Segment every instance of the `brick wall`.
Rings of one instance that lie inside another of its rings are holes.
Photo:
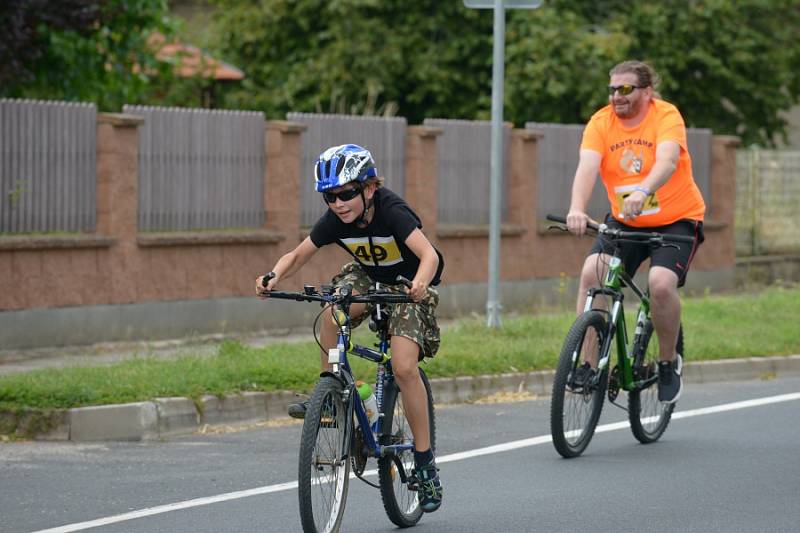
[[[252,296],[255,277],[270,269],[277,259],[308,235],[300,227],[300,188],[311,185],[310,169],[300,168],[300,141],[305,126],[285,121],[266,122],[265,227],[254,231],[149,233],[137,232],[138,127],[143,119],[131,115],[99,114],[97,129],[97,229],[95,234],[60,236],[0,236],[0,311]],[[509,219],[502,229],[501,258],[501,280],[505,282],[576,276],[591,241],[556,232],[547,232],[542,222],[545,214],[536,211],[538,133],[527,130],[514,130],[510,136]],[[437,140],[442,131],[432,126],[409,126],[406,141],[406,198],[423,220],[424,230],[446,257],[444,284],[486,283],[488,267],[488,227],[439,225],[437,221]],[[707,222],[706,242],[697,254],[694,271],[734,271],[733,218],[736,138],[715,137],[713,152],[712,192],[715,218]],[[321,250],[301,273],[283,286],[289,288],[326,282],[349,257],[336,246]]]

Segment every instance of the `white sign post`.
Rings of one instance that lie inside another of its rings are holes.
[[[487,327],[500,328],[499,267],[502,165],[503,145],[502,126],[503,122],[505,9],[534,9],[540,7],[542,0],[463,0],[464,5],[469,8],[482,9],[494,9],[493,48],[492,105],[491,113],[490,202],[489,262],[488,269]]]

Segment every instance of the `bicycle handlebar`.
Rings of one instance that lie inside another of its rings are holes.
[[[352,294],[352,285],[346,284],[340,288],[339,293],[319,293],[314,286],[304,286],[304,292],[269,291],[262,294],[266,297],[271,298],[313,302],[329,303],[337,305],[359,303],[391,304],[410,303],[416,303],[409,295],[390,292],[374,291],[370,290],[365,294]],[[410,287],[411,283],[407,278],[398,275],[396,279],[401,284]],[[261,281],[264,287],[272,277],[269,272]]]
[[[587,227],[596,233],[605,235],[615,239],[626,239],[638,241],[659,241],[663,240],[677,242],[693,243],[695,238],[690,236],[660,233],[656,232],[632,232],[609,228],[606,224],[596,224],[591,221],[587,223]],[[559,215],[548,214],[546,218],[551,221],[563,224],[566,224],[566,218]]]

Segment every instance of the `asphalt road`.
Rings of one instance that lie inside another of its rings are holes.
[[[579,530],[634,532],[800,532],[800,423],[800,378],[768,380],[687,385],[672,423],[660,442],[645,446],[637,443],[624,423],[626,413],[606,403],[599,431],[583,456],[569,461],[558,456],[549,440],[549,399],[500,404],[447,406],[438,409],[438,452],[445,488],[445,503],[439,512],[425,516],[414,532],[554,532]],[[25,442],[0,444],[0,532],[66,531],[131,532],[300,532],[296,488],[296,454],[301,426],[295,425],[209,435],[195,435],[166,442],[88,444]],[[356,480],[351,481],[342,532],[395,531],[384,514],[378,491]],[[768,399],[760,406],[753,400]]]

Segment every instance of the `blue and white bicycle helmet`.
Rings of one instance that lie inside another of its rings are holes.
[[[315,167],[315,192],[324,192],[351,182],[362,182],[371,177],[377,177],[377,172],[374,160],[370,152],[363,147],[353,144],[346,144],[329,148],[320,155]]]

